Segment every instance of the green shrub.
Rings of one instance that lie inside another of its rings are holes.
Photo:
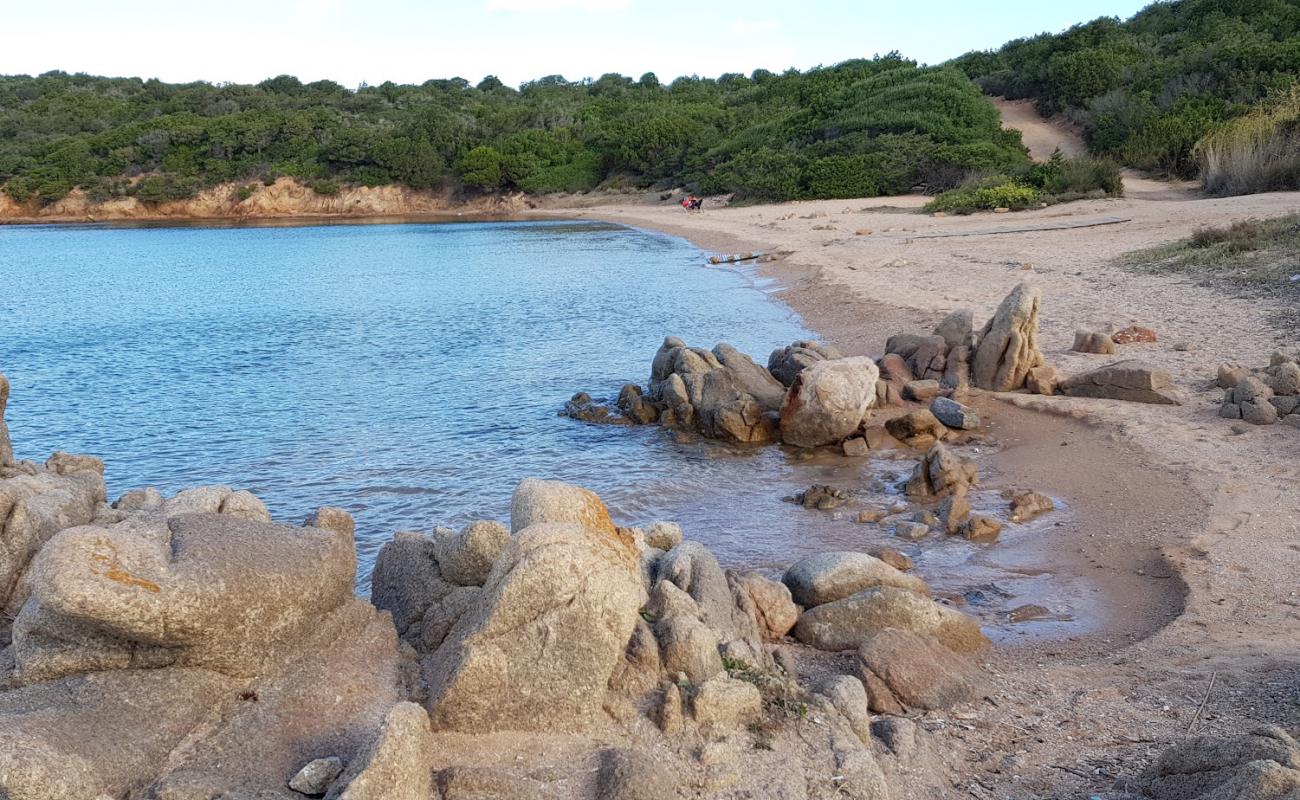
[[[337,195],[341,192],[342,188],[341,184],[337,181],[329,179],[318,179],[310,182],[309,186],[315,194],[325,196],[333,196]]]
[[[456,164],[457,171],[463,183],[468,186],[491,191],[499,190],[505,181],[504,158],[498,150],[489,146],[479,146],[467,152]]]
[[[131,186],[128,193],[144,203],[158,203],[192,198],[197,192],[198,184],[195,179],[176,175],[165,174],[145,177]]]
[[[1066,158],[1058,150],[1046,161],[1034,164],[1025,175],[1025,182],[1050,196],[1083,196],[1099,192],[1108,196],[1123,196],[1123,186],[1120,166],[1110,159],[1087,157]]]
[[[967,214],[980,210],[993,210],[999,208],[1022,210],[1041,203],[1041,193],[1035,188],[1018,183],[1004,176],[992,176],[940,194],[923,207],[926,212],[943,212]]]
[[[255,187],[248,185],[244,185],[234,189],[232,193],[232,198],[236,203],[248,200],[256,191]]]

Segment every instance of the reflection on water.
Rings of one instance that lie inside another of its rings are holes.
[[[725,340],[763,361],[772,348],[813,334],[742,271],[704,268],[699,251],[681,240],[610,225],[579,222],[482,223],[271,227],[0,227],[1,367],[14,385],[8,416],[18,457],[41,459],[55,449],[104,455],[111,495],[149,483],[168,493],[196,484],[222,483],[256,492],[278,519],[297,521],[322,504],[340,505],[356,515],[363,588],[376,551],[394,531],[506,516],[512,487],[526,475],[570,480],[599,492],[623,524],[673,518],[729,565],[776,570],[811,552],[889,545],[888,536],[841,513],[810,512],[780,500],[814,483],[830,483],[867,493],[910,471],[911,463],[826,457],[796,461],[777,448],[736,452],[712,443],[682,442],[660,429],[586,426],[555,414],[575,390],[615,393],[624,381],[645,382],[651,357],[666,333],[706,347]],[[920,560],[923,575],[941,586],[979,551],[970,545],[946,543]]]

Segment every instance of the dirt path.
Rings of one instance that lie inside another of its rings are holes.
[[[1067,157],[1087,155],[1087,147],[1077,128],[1061,118],[1046,119],[1038,114],[1034,101],[991,98],[992,103],[1002,116],[1002,127],[1021,131],[1023,143],[1034,160],[1048,159],[1057,150]],[[1186,200],[1195,198],[1199,187],[1196,181],[1169,181],[1152,178],[1137,170],[1125,169],[1123,175],[1125,193],[1129,198],[1147,200]]]
[[[1038,113],[1032,100],[1008,100],[1001,98],[990,98],[1001,115],[1003,128],[1019,130],[1022,134],[1022,142],[1035,160],[1046,160],[1058,149],[1067,157],[1086,155],[1087,148],[1079,132],[1063,122],[1044,119]]]
[[[1216,685],[1196,723],[1196,733],[1232,733],[1266,722],[1294,722],[1300,710],[1300,686],[1293,660],[1300,636],[1294,575],[1300,564],[1300,431],[1279,424],[1236,435],[1216,413],[1222,396],[1209,382],[1223,360],[1263,366],[1275,348],[1296,349],[1300,336],[1274,327],[1268,317],[1279,308],[1173,278],[1124,271],[1113,260],[1122,253],[1183,238],[1198,227],[1291,213],[1300,192],[1213,199],[1162,188],[1123,198],[1080,202],[1008,216],[932,217],[913,213],[923,198],[804,202],[688,213],[668,204],[609,206],[563,212],[679,234],[717,252],[787,251],[785,259],[757,267],[785,287],[784,297],[817,331],[847,351],[880,355],[887,334],[931,325],[936,316],[967,305],[983,320],[1018,280],[1033,279],[1044,292],[1041,339],[1048,360],[1069,374],[1123,358],[1138,358],[1168,369],[1190,400],[1179,407],[1012,395],[1006,399],[1027,410],[1014,417],[989,410],[1005,437],[1017,438],[1023,458],[1006,465],[1007,474],[1102,504],[1106,513],[1083,519],[1078,529],[1053,533],[1062,563],[1083,558],[1134,587],[1101,599],[1122,616],[1165,619],[1150,637],[1119,625],[1091,641],[1002,648],[989,658],[999,686],[997,705],[964,710],[958,719],[931,713],[918,721],[942,740],[952,776],[949,792],[911,797],[1126,797],[1111,790],[1116,777],[1132,776],[1168,744],[1185,738],[1212,674]],[[1133,323],[1156,328],[1160,342],[1125,346],[1112,358],[1070,352],[1074,329]],[[1170,611],[1161,588],[1185,583],[1180,610]],[[1086,457],[1061,441],[1085,444],[1103,455]],[[1081,228],[1111,217],[1128,222]],[[1011,236],[997,233],[1020,228],[1041,228]]]

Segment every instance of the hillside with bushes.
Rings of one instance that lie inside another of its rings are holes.
[[[1104,17],[1057,34],[1047,34],[1011,41],[997,51],[969,53],[953,62],[988,93],[1013,99],[1032,98],[1045,116],[1064,114],[1081,127],[1091,151],[1158,174],[1189,178],[1205,172],[1211,157],[1221,166],[1206,188],[1216,192],[1300,188],[1300,141],[1294,102],[1287,99],[1300,74],[1300,5],[1293,0],[1182,0],[1153,3],[1127,21]],[[1290,164],[1261,169],[1256,165],[1239,165],[1257,176],[1242,183],[1221,174],[1228,139],[1242,140],[1232,152],[1240,158],[1258,142],[1270,143],[1275,150],[1254,153],[1253,159]],[[1211,156],[1199,143],[1212,133],[1218,156]],[[1267,118],[1271,133],[1260,134]]]
[[[79,186],[94,200],[130,196],[146,202],[184,199],[211,185],[248,182],[236,192],[286,175],[326,195],[350,185],[390,185],[461,192],[574,192],[596,188],[683,188],[710,193],[734,192],[742,199],[841,198],[904,193],[919,185],[938,191],[957,185],[973,173],[1021,171],[1030,164],[1016,133],[1001,130],[997,112],[964,73],[951,67],[923,68],[894,54],[811,70],[681,78],[665,86],[651,73],[635,79],[614,74],[575,83],[555,75],[512,88],[489,76],[475,86],[459,78],[412,85],[381,84],[351,90],[328,80],[306,84],[286,75],[254,85],[181,84],[60,73],[0,77],[0,185],[13,200],[30,205],[51,204]]]

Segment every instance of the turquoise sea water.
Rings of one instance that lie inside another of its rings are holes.
[[[13,383],[8,418],[17,456],[41,460],[56,449],[104,456],[111,497],[146,484],[170,493],[188,486],[222,483],[256,492],[279,520],[298,522],[320,504],[342,505],[356,516],[363,577],[380,545],[395,531],[508,516],[509,495],[521,477],[536,476],[574,481],[598,492],[625,525],[671,518],[733,565],[784,567],[800,555],[840,545],[855,526],[780,501],[813,482],[865,478],[865,467],[790,461],[777,447],[741,454],[709,443],[683,442],[661,429],[589,426],[556,415],[575,390],[614,395],[625,381],[646,382],[652,355],[668,332],[704,347],[726,340],[763,362],[772,348],[810,335],[799,318],[741,272],[706,267],[702,252],[680,239],[587,221],[238,227],[0,226],[0,368]]]

